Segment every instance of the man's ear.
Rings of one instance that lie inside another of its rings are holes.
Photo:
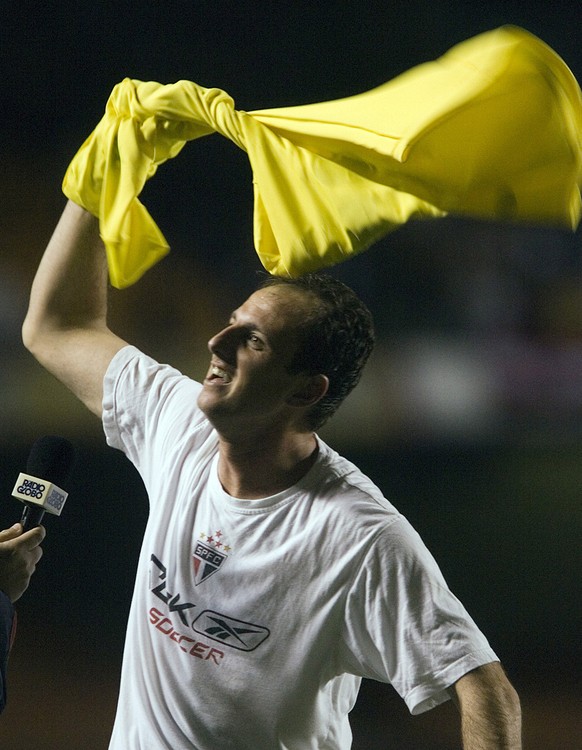
[[[297,407],[310,407],[314,405],[324,397],[328,390],[329,386],[329,381],[328,376],[321,374],[310,376],[306,376],[304,381],[301,387],[288,397],[287,402],[289,405]]]

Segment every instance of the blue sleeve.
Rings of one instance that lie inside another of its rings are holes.
[[[12,603],[4,593],[0,591],[0,713],[6,705],[6,670],[8,655],[10,648],[14,617],[14,609]]]

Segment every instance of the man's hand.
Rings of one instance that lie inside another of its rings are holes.
[[[466,674],[450,688],[449,692],[461,715],[463,746],[464,750],[521,750],[521,713],[519,699],[516,692],[508,680],[500,664],[495,662],[478,668]]]
[[[46,534],[44,527],[38,526],[22,534],[22,525],[18,523],[7,529],[0,532],[0,591],[4,592],[13,603],[20,598],[27,588],[31,577],[42,554],[41,544]]]

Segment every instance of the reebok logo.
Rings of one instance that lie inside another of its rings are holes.
[[[243,621],[209,610],[205,610],[192,622],[192,629],[196,632],[235,649],[245,651],[252,651],[269,637],[270,633],[268,628]]]

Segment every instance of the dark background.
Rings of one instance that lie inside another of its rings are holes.
[[[52,432],[71,438],[80,452],[70,482],[70,499],[61,519],[48,518],[44,558],[19,606],[19,632],[9,665],[9,705],[0,719],[0,747],[10,750],[98,750],[106,748],[114,712],[125,623],[147,502],[139,478],[121,455],[105,448],[100,425],[23,351],[19,334],[34,270],[65,202],[59,186],[68,162],[99,119],[112,86],[126,76],[169,83],[182,78],[225,89],[244,110],[321,101],[362,92],[441,54],[461,40],[506,23],[521,25],[555,48],[581,81],[580,10],[578,2],[335,2],[213,2],[2,3],[0,14],[1,118],[0,159],[0,527],[17,520],[21,508],[9,496],[35,438]],[[439,561],[450,584],[488,636],[522,697],[528,750],[574,750],[582,745],[581,699],[582,365],[582,234],[450,218],[405,226],[359,257],[332,271],[362,294],[376,316],[380,341],[363,381],[322,436],[358,463],[416,526]],[[207,368],[206,340],[253,287],[260,266],[252,247],[252,188],[247,156],[223,138],[214,135],[187,146],[177,159],[161,168],[143,198],[172,246],[172,254],[132,288],[112,294],[112,327],[127,339],[198,378]],[[448,705],[413,719],[390,687],[366,683],[354,715],[355,749],[446,750],[460,747],[455,711]]]

